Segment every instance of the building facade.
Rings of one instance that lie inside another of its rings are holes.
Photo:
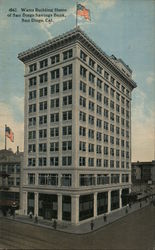
[[[141,183],[142,185],[142,183],[147,184],[150,182],[150,183],[155,184],[155,161],[149,162],[142,162],[136,161],[138,162],[133,162],[132,165],[132,172],[131,170],[132,176],[131,174],[132,178],[132,183],[135,184]]]
[[[131,93],[136,84],[132,79],[132,71],[123,61],[113,56],[109,57],[78,27],[69,32],[55,38],[24,52],[20,53],[17,57],[25,64],[25,128],[24,143],[25,151],[24,161],[23,200],[23,213],[27,214],[31,211],[36,215],[40,216],[47,219],[55,218],[59,221],[66,221],[77,224],[120,208],[125,205],[124,195],[130,192],[131,182]]]
[[[17,151],[18,152],[14,153],[10,150],[0,150],[0,207],[2,210],[5,206],[6,209],[12,206],[13,202],[15,202],[16,206],[16,207],[20,207],[21,185],[21,179],[23,159],[23,153],[19,152],[19,150],[17,147]]]

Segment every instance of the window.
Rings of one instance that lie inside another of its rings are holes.
[[[79,177],[80,182],[80,186],[88,186],[95,185],[95,176],[92,174],[80,174]]]
[[[64,112],[63,112],[62,116],[63,114],[63,121],[70,120],[72,120],[72,111],[66,111]]]
[[[88,120],[89,124],[94,125],[94,116],[90,115],[89,114]]]
[[[79,135],[82,136],[86,136],[86,128],[85,127],[81,127],[80,125],[79,131]]]
[[[71,105],[72,103],[72,95],[68,95],[70,96],[64,96],[63,99],[63,106],[67,105]]]
[[[111,75],[110,81],[114,86],[115,80]]]
[[[39,105],[39,109],[40,111],[47,110],[47,101],[43,101],[45,102],[40,102]]]
[[[46,157],[39,157],[38,162],[40,167],[41,166],[46,166],[47,162]]]
[[[114,156],[114,148],[110,148],[110,155],[113,156]]]
[[[85,153],[86,149],[86,142],[84,142],[80,141],[79,145],[79,149],[80,151],[84,151]]]
[[[114,168],[114,160],[110,160],[110,168]]]
[[[57,99],[51,99],[51,108],[55,108],[59,107],[59,98],[55,98]]]
[[[116,149],[116,155],[118,158],[120,154],[118,153],[120,153],[119,149]]]
[[[28,139],[36,139],[36,131],[29,131],[28,134]]]
[[[84,61],[86,61],[87,56],[81,49],[80,51],[80,58]]]
[[[86,93],[86,84],[84,82],[80,81],[80,91],[83,91],[81,92]]]
[[[53,128],[51,128],[50,131],[50,137],[54,137],[59,136],[59,128],[57,127]]]
[[[85,78],[86,78],[86,75],[87,69],[80,65],[80,75]]]
[[[125,88],[122,84],[121,89],[123,93],[125,92]]]
[[[116,92],[116,100],[119,101],[120,101],[120,94]]]
[[[51,64],[54,64],[59,62],[60,60],[60,55],[58,54],[51,57]]]
[[[102,165],[102,159],[97,159],[96,161],[96,165],[97,167],[101,167]]]
[[[39,75],[39,81],[40,83],[44,83],[48,81],[48,75],[49,74],[45,73],[41,75]]]
[[[79,120],[85,122],[86,120],[86,113],[85,113],[81,111],[79,113]]]
[[[36,112],[36,104],[32,104],[30,105],[29,106],[29,113]]]
[[[38,64],[34,63],[30,65],[29,66],[29,71],[30,73],[37,70],[37,65]]]
[[[106,134],[104,134],[104,142],[108,143],[108,135]]]
[[[121,102],[124,106],[125,100],[125,99],[122,95],[121,97]]]
[[[116,123],[120,123],[120,118],[117,114],[116,117]]]
[[[104,155],[108,155],[108,147],[104,147]]]
[[[102,74],[102,69],[103,71],[102,66],[101,68],[98,64],[97,67],[97,72],[100,74]]]
[[[109,129],[109,125],[107,121],[106,123],[104,120],[104,129],[107,130]]]
[[[114,144],[114,137],[112,136],[110,136],[110,143],[113,144]]]
[[[89,81],[92,83],[96,82],[95,81],[95,75],[93,75],[90,71],[89,73]]]
[[[102,94],[98,92],[97,93],[97,101],[102,102]]]
[[[102,107],[98,105],[97,106],[96,110],[97,114],[102,115]]]
[[[29,144],[28,147],[28,151],[29,153],[33,153],[36,152],[36,145],[34,144]]]
[[[109,90],[109,87],[105,82],[104,87],[105,94],[106,92],[108,95]]]
[[[110,124],[110,131],[114,133],[114,125],[112,124]]]
[[[116,134],[119,135],[120,133],[120,128],[118,127],[116,127]]]
[[[36,97],[36,90],[32,90],[34,91],[30,91],[29,94],[29,100],[35,99]]]
[[[89,110],[94,111],[94,106],[96,105],[91,101],[89,101]]]
[[[34,158],[28,158],[28,166],[35,166],[36,164],[36,159]]]
[[[90,129],[88,131],[88,138],[94,139],[94,130]]]
[[[59,142],[54,142],[50,143],[50,152],[58,152],[59,150]]]
[[[63,68],[63,76],[66,76],[72,74],[72,64],[69,65],[64,67]]]
[[[120,166],[120,162],[118,161],[116,161],[116,168],[119,168]]]
[[[72,126],[64,126],[62,129],[62,135],[64,136],[68,135],[72,135]]]
[[[54,84],[56,85],[52,85],[51,88],[51,94],[59,93],[59,84]]]
[[[96,145],[96,152],[97,154],[101,154],[102,152],[102,146],[100,145]]]
[[[97,131],[96,136],[97,141],[102,141],[102,133],[98,132]]]
[[[116,184],[120,182],[120,175],[118,174],[111,174],[111,184]]]
[[[31,126],[35,126],[36,124],[36,117],[32,117],[30,118],[29,119],[29,128]]]
[[[35,184],[35,174],[33,173],[28,173],[28,184],[33,185]]]
[[[89,67],[90,65],[93,69],[95,65],[95,61],[90,58],[89,59]]]
[[[52,80],[56,79],[60,77],[60,70],[58,69],[51,71],[51,78]]]
[[[89,143],[88,146],[88,152],[94,152],[94,144]]]
[[[104,159],[104,167],[107,168],[108,166],[108,160]]]
[[[69,50],[68,50],[64,52],[63,53],[63,60],[66,60],[72,57],[73,55],[73,50],[71,49]]]
[[[39,119],[39,125],[46,124],[47,122],[47,115],[43,115],[45,116],[40,116]]]
[[[33,77],[29,79],[29,87],[36,86],[37,78],[38,77]]]
[[[97,80],[97,87],[101,89],[102,89],[102,79],[101,81],[98,77]]]
[[[39,174],[38,180],[38,184],[41,185],[51,185],[55,186],[58,185],[58,174]]]
[[[104,104],[108,106],[108,103],[109,99],[108,98],[104,96]]]
[[[50,115],[50,122],[52,123],[59,122],[59,113],[54,113]]]
[[[108,118],[109,111],[105,109],[104,110],[104,117]]]
[[[98,128],[102,128],[102,120],[98,119],[96,121],[96,125]]]
[[[71,166],[72,164],[72,157],[70,156],[63,156],[62,159],[62,166]]]
[[[71,186],[72,184],[72,175],[70,174],[62,174],[61,181],[61,186]]]
[[[114,113],[110,112],[110,120],[113,121],[114,121]]]
[[[116,110],[119,114],[120,110],[120,107],[117,103],[116,105]]]
[[[104,78],[108,80],[109,78],[109,72],[108,74],[105,70],[104,73]]]
[[[114,109],[114,103],[111,99],[110,104],[110,108],[113,109]]]
[[[45,143],[40,143],[39,146],[39,152],[46,152],[47,150],[47,144]]]
[[[79,103],[81,105],[79,106],[86,107],[86,98],[85,98],[81,96],[80,97]]]
[[[120,89],[120,84],[117,80],[116,83],[116,88]]]
[[[48,66],[48,59],[47,58],[39,62],[40,64],[40,69],[41,69]]]
[[[89,87],[89,97],[90,95],[93,99],[95,94],[95,89],[94,89],[91,87]]]
[[[82,166],[86,166],[86,157],[79,157],[79,165]]]
[[[69,81],[64,81],[63,84],[63,91],[71,90],[72,88],[72,80],[67,80]]]
[[[40,130],[39,131],[39,138],[41,139],[42,138],[46,138],[47,136],[47,130],[46,129],[42,129]]]
[[[72,150],[72,141],[63,141],[62,144],[62,150],[65,151]]]
[[[94,158],[88,158],[88,165],[89,167],[93,167],[94,165]]]
[[[116,138],[116,145],[119,146],[120,145],[120,141],[119,138]]]
[[[47,92],[47,87],[39,89],[39,96],[42,97],[47,96],[48,90]]]
[[[124,118],[121,118],[121,125],[124,126],[124,122],[125,122]]]
[[[111,97],[114,97],[114,92],[115,92],[111,87],[110,92]]]
[[[59,157],[50,157],[50,166],[58,166],[59,164]]]

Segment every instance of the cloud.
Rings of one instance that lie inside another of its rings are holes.
[[[3,102],[0,102],[0,108],[1,106],[0,113],[0,148],[3,149],[4,149],[4,142],[5,136],[4,138],[5,130],[5,124],[6,124],[11,128],[14,133],[14,143],[11,143],[8,138],[7,140],[7,148],[12,148],[14,152],[15,150],[16,152],[16,147],[19,146],[21,151],[23,150],[24,132],[24,122],[18,122],[14,115],[14,107],[13,105],[9,105]],[[22,101],[17,100],[17,102],[19,101],[20,105],[22,103],[20,102]],[[19,109],[21,108],[20,106]]]
[[[92,0],[92,2],[93,4],[98,6],[98,8],[102,9],[106,9],[111,8],[116,4],[116,0]]]
[[[154,110],[149,107],[148,106],[146,110],[147,102],[147,94],[140,89],[137,89],[136,92],[136,98],[135,96],[136,101],[133,105],[132,112],[132,161],[138,161],[136,160],[144,161],[148,161],[153,160],[154,156],[154,143],[155,137],[154,139],[155,114]]]
[[[153,72],[151,72],[146,79],[146,83],[149,85],[150,85],[155,82],[155,73]]]

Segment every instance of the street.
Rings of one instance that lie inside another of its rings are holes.
[[[3,217],[0,218],[0,249],[54,249],[52,250],[61,249],[84,249],[82,250],[91,249],[97,250],[102,249],[111,250],[115,249],[120,250],[151,250],[155,249],[155,207],[151,206],[148,206],[131,214],[113,223],[108,225],[101,229],[88,234],[81,235],[77,235],[61,232],[56,231],[52,229],[49,229],[38,227],[35,225],[31,225],[7,219]]]

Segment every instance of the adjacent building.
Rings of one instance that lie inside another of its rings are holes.
[[[149,162],[142,162],[136,161],[138,162],[133,162],[132,165],[132,183],[135,184],[140,184],[138,183],[145,184],[155,184],[155,161]]]
[[[109,57],[78,27],[70,31],[57,37],[19,54],[18,57],[25,65],[25,103],[24,164],[23,197],[23,213],[28,215],[31,210],[35,215],[48,219],[54,218],[60,221],[67,221],[76,224],[97,217],[126,205],[126,199],[123,197],[130,192],[131,184],[131,92],[136,87],[136,83],[132,79],[132,70],[120,59],[118,59],[114,56]]]
[[[23,159],[23,153],[19,152],[19,148],[17,148],[17,152],[15,153],[14,154],[12,150],[0,150],[0,207],[2,210],[5,206],[6,209],[12,206],[13,202],[16,204],[16,207],[20,207],[21,186],[21,179]]]

